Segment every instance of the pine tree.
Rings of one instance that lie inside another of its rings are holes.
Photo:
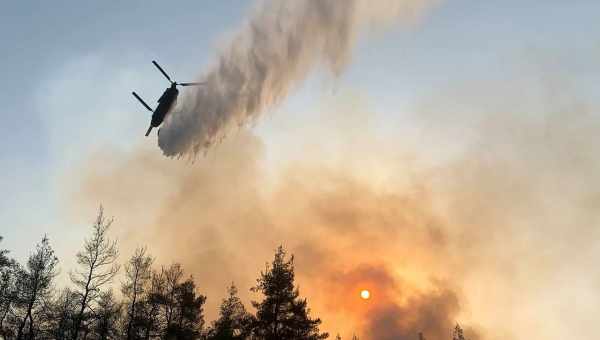
[[[17,301],[21,311],[21,315],[18,322],[17,335],[18,340],[24,339],[26,334],[29,338],[33,338],[37,328],[35,316],[40,314],[40,310],[44,307],[44,303],[50,300],[52,282],[57,273],[56,268],[58,261],[49,243],[49,239],[45,236],[37,246],[35,252],[29,256],[26,268],[18,271],[17,278]]]
[[[0,250],[0,338],[8,338],[14,334],[14,330],[7,326],[7,321],[13,314],[18,295],[17,275],[21,270],[20,266],[15,260],[8,257],[8,250]],[[3,239],[0,236],[0,241]]]
[[[166,269],[162,270],[164,282],[164,289],[162,301],[163,307],[164,317],[163,317],[165,324],[163,332],[164,337],[166,337],[166,331],[171,328],[172,323],[174,322],[174,318],[177,302],[176,297],[176,293],[183,277],[183,271],[180,264],[175,263],[171,265]]]
[[[89,315],[88,311],[90,307],[96,300],[100,296],[101,290],[104,286],[110,283],[119,270],[119,266],[116,262],[118,255],[118,249],[115,241],[111,241],[107,236],[108,230],[114,220],[104,218],[104,212],[101,205],[97,218],[93,226],[92,238],[85,240],[84,249],[77,253],[77,262],[81,269],[70,273],[71,280],[77,288],[79,296],[79,309],[74,319],[72,334],[72,339],[75,340],[79,337],[82,324]]]
[[[228,290],[229,296],[223,300],[220,309],[219,317],[213,324],[208,333],[208,339],[213,340],[237,340],[246,339],[248,335],[248,327],[251,321],[250,316],[247,312],[243,304],[237,295],[237,289],[233,283]]]
[[[166,332],[166,339],[190,340],[200,337],[204,324],[203,307],[206,300],[205,296],[196,294],[196,287],[192,277],[177,286],[175,292],[175,299],[176,303],[172,321]]]
[[[457,323],[454,329],[453,334],[453,340],[465,340],[465,339],[462,328],[461,328],[459,324]]]
[[[150,256],[146,255],[146,247],[136,248],[136,250],[133,255],[125,266],[126,280],[122,285],[121,289],[124,296],[127,300],[127,314],[125,335],[127,340],[136,339],[141,337],[140,331],[143,317],[140,312],[139,308],[143,300],[151,274],[151,267],[153,260]]]
[[[166,282],[164,273],[166,272],[162,268],[161,272],[153,272],[148,291],[141,306],[143,310],[144,332],[144,339],[154,338],[158,335],[164,332],[164,324],[166,324],[161,316],[161,310],[165,305],[165,294]]]
[[[118,329],[117,327],[121,313],[121,306],[115,299],[111,290],[100,294],[99,300],[94,315],[92,330],[95,339],[102,340],[114,339],[118,338]]]
[[[53,339],[62,340],[68,339],[72,336],[73,322],[79,303],[79,296],[74,292],[67,288],[60,291],[58,296],[51,305],[49,318],[49,333]]]
[[[9,251],[5,249],[1,249],[0,252],[0,270],[5,267],[9,266],[10,262],[11,262],[9,258],[7,256],[8,252]],[[0,236],[0,242],[4,239],[2,238],[4,237]]]
[[[252,301],[253,306],[257,309],[256,318],[253,323],[252,331],[255,336],[263,340],[313,340],[324,339],[328,337],[328,333],[320,333],[319,328],[321,319],[310,319],[306,299],[299,298],[299,291],[294,285],[294,273],[293,256],[287,261],[285,250],[280,246],[277,251],[271,266],[267,265],[266,270],[261,275],[252,291],[261,293],[265,296],[262,302]]]

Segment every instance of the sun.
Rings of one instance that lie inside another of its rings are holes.
[[[363,300],[367,300],[370,299],[371,295],[370,291],[365,289],[360,292],[360,296]]]

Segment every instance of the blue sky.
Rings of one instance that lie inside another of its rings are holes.
[[[181,79],[197,74],[215,55],[215,49],[229,32],[233,32],[251,6],[248,1],[207,2],[184,1],[172,6],[160,1],[92,2],[84,4],[70,1],[39,2],[10,2],[4,6],[0,23],[0,38],[3,42],[1,72],[5,79],[0,86],[0,99],[3,103],[1,131],[6,149],[0,153],[0,165],[4,171],[0,183],[6,193],[0,198],[0,213],[3,217],[4,244],[20,257],[38,239],[40,233],[63,221],[56,213],[58,196],[56,182],[57,170],[95,144],[110,143],[127,145],[141,143],[138,132],[147,124],[145,114],[129,96],[129,89],[135,89],[150,101],[161,92],[166,82],[151,67],[150,60],[158,59],[171,74]],[[536,50],[556,50],[570,58],[577,58],[578,50],[587,51],[600,43],[591,33],[600,31],[600,23],[597,19],[600,3],[593,1],[477,1],[457,0],[443,3],[412,27],[396,27],[369,40],[363,40],[348,71],[338,82],[339,86],[367,92],[377,109],[404,105],[420,95],[463,79],[500,77],[515,64],[536,59]],[[126,115],[126,131],[120,130],[119,121],[102,115],[83,114],[75,103],[94,107],[104,99],[114,101],[100,104]],[[291,97],[289,106],[309,106],[320,99],[318,92],[305,89]],[[90,140],[76,132],[94,128],[103,129]],[[51,110],[46,110],[48,92],[55,96]],[[84,130],[72,122],[86,124]],[[63,149],[68,143],[72,153]]]
[[[119,102],[107,103],[107,107],[125,108],[123,113],[132,116],[138,115],[138,123],[146,120],[145,114],[129,99],[131,87],[139,91],[143,82],[131,81],[126,85],[118,79],[110,79],[110,75],[127,77],[125,69],[132,65],[138,65],[137,72],[143,76],[148,74],[153,81],[145,87],[154,91],[142,92],[147,99],[159,94],[165,84],[151,67],[150,60],[174,60],[167,68],[172,74],[180,75],[193,64],[202,65],[211,55],[209,50],[219,35],[228,29],[232,29],[247,9],[244,1],[231,2],[226,6],[216,3],[208,7],[195,1],[180,4],[176,9],[166,8],[161,1],[140,1],[124,3],[93,2],[83,5],[73,2],[64,1],[55,3],[35,2],[14,3],[4,7],[0,27],[0,36],[4,44],[1,70],[6,82],[1,88],[0,99],[6,105],[1,114],[3,118],[12,120],[0,126],[0,134],[12,146],[0,154],[0,164],[4,170],[0,185],[9,192],[0,199],[0,211],[6,222],[1,229],[5,246],[11,248],[18,257],[24,256],[41,233],[51,230],[62,221],[56,212],[58,195],[56,184],[57,169],[72,161],[68,154],[73,145],[92,145],[106,141],[102,134],[95,135],[99,140],[78,140],[81,136],[75,130],[85,131],[94,127],[110,128],[105,117],[80,112],[106,98],[105,94],[116,86],[122,94]],[[56,95],[49,111],[48,101],[39,99],[49,93]],[[59,131],[57,136],[53,132],[58,125],[71,131]],[[77,95],[91,101],[78,102]],[[73,121],[84,123],[84,127],[69,123]],[[72,153],[85,152],[85,146]]]
[[[149,63],[152,59],[160,60],[168,71],[179,79],[188,79],[202,70],[214,57],[215,50],[236,27],[250,7],[250,1],[224,1],[181,1],[176,6],[160,1],[101,2],[82,3],[69,1],[40,2],[28,1],[4,4],[0,22],[0,39],[3,43],[0,71],[5,79],[0,86],[0,99],[3,104],[0,132],[6,148],[0,153],[0,165],[3,169],[0,184],[5,194],[0,198],[1,234],[5,236],[4,246],[10,248],[17,257],[23,257],[43,232],[50,232],[66,221],[59,211],[61,192],[57,182],[63,171],[91,150],[104,144],[124,147],[155,142],[141,139],[139,132],[147,125],[145,113],[128,94],[133,88],[149,101],[163,90],[165,82]],[[375,110],[404,106],[422,96],[465,79],[500,79],[520,64],[535,63],[539,51],[555,51],[559,59],[574,60],[598,47],[598,41],[600,3],[596,1],[478,1],[457,0],[444,2],[412,27],[399,26],[368,40],[362,40],[350,68],[335,85],[367,93]],[[284,106],[300,108],[312,106],[321,99],[321,87],[306,87],[292,96]],[[99,114],[93,109],[99,107],[113,113]],[[320,84],[320,77],[308,81]]]

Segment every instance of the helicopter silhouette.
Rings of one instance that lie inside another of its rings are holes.
[[[167,88],[158,100],[158,106],[154,110],[148,105],[145,102],[136,92],[132,92],[133,96],[147,109],[152,112],[152,116],[150,124],[145,136],[148,136],[153,128],[159,126],[164,120],[166,116],[170,111],[178,96],[179,92],[176,86],[194,86],[203,85],[203,82],[195,82],[179,83],[172,80],[156,61],[151,61],[172,85],[168,88]]]

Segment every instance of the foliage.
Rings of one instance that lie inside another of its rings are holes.
[[[253,291],[262,293],[265,298],[261,302],[253,301],[252,305],[257,309],[256,317],[253,323],[252,333],[260,339],[269,340],[313,340],[324,339],[328,338],[328,333],[320,333],[319,328],[321,320],[317,318],[313,319],[308,315],[310,311],[307,306],[307,300],[299,297],[299,291],[294,285],[295,274],[294,273],[293,256],[287,261],[285,250],[280,246],[277,250],[272,264],[267,266],[266,270],[262,272]]]
[[[459,324],[457,323],[454,329],[453,334],[452,340],[465,340],[465,339],[462,328],[461,328]]]
[[[143,296],[146,291],[147,285],[151,277],[151,266],[153,262],[153,258],[146,254],[147,249],[145,247],[137,248],[125,267],[126,275],[126,279],[122,285],[121,290],[127,302],[127,324],[125,332],[127,340],[142,338],[142,331],[144,327],[145,317],[143,310]]]
[[[33,338],[39,335],[43,329],[41,328],[44,315],[51,297],[51,288],[52,282],[57,274],[57,267],[58,261],[50,244],[47,236],[44,236],[41,242],[36,246],[36,250],[29,256],[26,267],[18,269],[16,275],[15,318],[18,325],[16,329],[16,338],[20,340],[27,338]]]
[[[322,320],[310,316],[307,299],[301,297],[295,284],[294,257],[288,257],[282,246],[277,249],[273,260],[260,275],[251,291],[261,294],[263,300],[251,301],[256,313],[248,312],[238,295],[238,291],[233,283],[227,288],[228,296],[221,301],[218,318],[205,330],[204,307],[207,298],[199,293],[193,278],[184,279],[184,269],[177,263],[156,270],[152,268],[154,260],[145,247],[138,247],[126,263],[120,300],[112,293],[111,284],[119,269],[117,244],[107,236],[113,219],[106,219],[101,207],[89,239],[84,240],[83,249],[76,254],[78,269],[70,273],[72,288],[53,290],[53,282],[58,272],[58,261],[48,239],[45,235],[23,267],[10,257],[7,250],[0,249],[0,339],[11,340],[79,339],[94,340],[124,339],[239,340],[318,340],[328,338],[328,334],[318,330]],[[452,340],[466,340],[461,327],[457,324],[453,331]],[[419,338],[425,340],[423,334],[419,333]],[[339,334],[334,339],[342,340]],[[352,340],[359,340],[354,334]]]
[[[216,340],[233,339],[231,340],[246,339],[249,335],[249,328],[252,322],[252,318],[248,313],[239,297],[237,295],[237,289],[233,283],[228,289],[228,297],[223,300],[220,307],[219,318],[214,321],[208,333],[208,340]]]

